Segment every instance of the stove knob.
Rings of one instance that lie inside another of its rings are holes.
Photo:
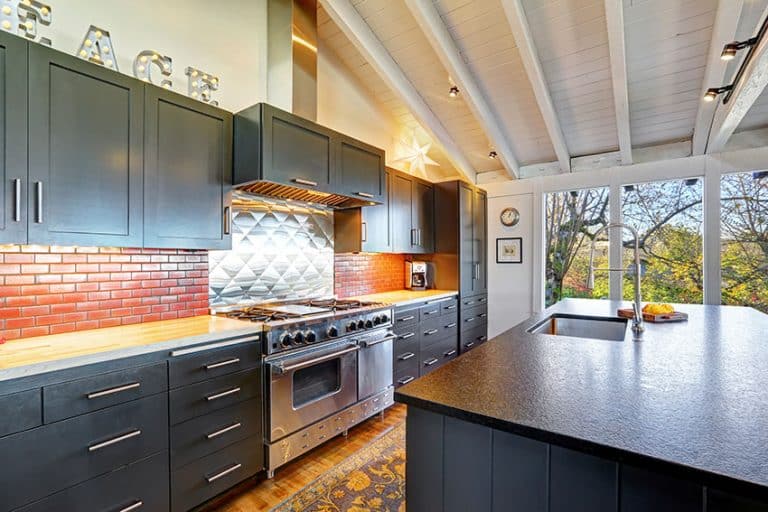
[[[335,325],[331,325],[328,329],[327,331],[327,335],[330,337],[337,337],[339,334],[337,327]]]
[[[381,322],[381,320],[379,316],[378,315],[373,318],[373,325],[379,325]]]
[[[367,320],[365,323],[365,328],[369,329],[373,327],[374,325],[374,324],[371,320]]]
[[[313,343],[317,340],[317,336],[315,332],[311,330],[307,330],[305,334],[305,338],[307,343]]]
[[[305,337],[303,333],[299,331],[300,332],[296,332],[293,336],[294,339],[296,344],[300,344],[304,343],[305,339]]]
[[[284,333],[280,338],[280,344],[284,347],[288,347],[292,345],[294,341],[293,338],[290,333]]]
[[[357,328],[357,323],[353,321],[349,323],[347,327],[347,331],[355,331]]]
[[[360,329],[364,329],[366,325],[366,324],[362,319],[357,322],[357,327]]]
[[[389,318],[387,314],[381,314],[379,318],[380,318],[380,323],[383,324],[388,322],[389,320]]]

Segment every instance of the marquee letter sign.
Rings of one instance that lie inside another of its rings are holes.
[[[38,24],[48,26],[51,24],[51,6],[36,0],[3,0],[0,9],[0,26],[3,30],[17,34],[34,41],[51,46],[51,39],[38,36]]]
[[[118,72],[118,68],[109,32],[95,26],[91,25],[78,51],[78,56],[81,58],[103,66]]]
[[[212,91],[218,90],[219,86],[219,78],[208,73],[204,72],[192,67],[187,67],[185,72],[189,79],[188,92],[189,96],[215,106],[219,103],[211,98]]]
[[[154,83],[150,71],[153,66],[157,66],[164,77],[170,77],[172,73],[172,59],[153,50],[144,50],[137,55],[133,64],[133,71],[135,77],[147,82]],[[172,81],[168,78],[163,78],[158,85],[168,89],[172,88]]]

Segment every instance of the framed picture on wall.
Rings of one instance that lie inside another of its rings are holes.
[[[522,249],[522,238],[518,237],[511,238],[496,238],[496,262],[502,264],[520,264],[523,262]]]

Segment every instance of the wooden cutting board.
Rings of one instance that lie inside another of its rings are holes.
[[[687,321],[688,317],[687,313],[675,311],[677,312],[665,314],[661,314],[643,313],[643,317],[644,321],[654,323]],[[632,308],[618,309],[618,316],[631,319],[634,318],[634,312]]]

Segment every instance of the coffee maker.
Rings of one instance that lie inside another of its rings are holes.
[[[406,261],[405,284],[405,288],[412,290],[426,290],[427,286],[427,263],[422,261]]]

